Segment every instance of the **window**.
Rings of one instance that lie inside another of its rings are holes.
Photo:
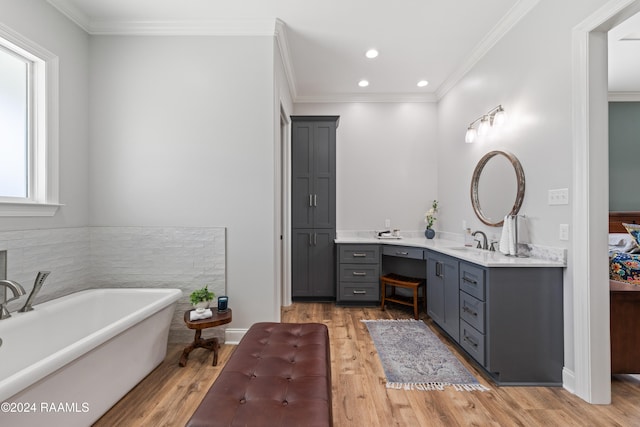
[[[6,27],[0,24],[0,216],[53,216],[58,208],[58,144],[57,127],[58,117],[57,94],[58,58]]]

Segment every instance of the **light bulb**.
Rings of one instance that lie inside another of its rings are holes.
[[[494,125],[498,125],[499,126],[506,122],[506,114],[504,110],[501,106],[499,106],[497,112],[495,113],[493,121]]]
[[[489,120],[488,116],[485,115],[481,120],[477,132],[479,136],[483,136],[487,134],[489,130],[490,126]]]
[[[375,49],[369,49],[365,54],[366,57],[370,59],[376,58],[378,55],[378,51]]]
[[[465,140],[466,143],[474,143],[477,137],[477,133],[476,129],[470,126],[466,131]]]

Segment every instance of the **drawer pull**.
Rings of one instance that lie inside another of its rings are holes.
[[[352,256],[355,257],[365,257],[368,255],[365,253],[353,253]]]
[[[477,312],[472,310],[466,306],[464,306],[462,310],[472,315],[477,317],[478,315],[478,313]]]
[[[365,276],[368,274],[365,272],[354,272],[356,271],[352,272],[352,275],[355,276]]]
[[[478,344],[469,339],[466,335],[462,339],[471,345],[476,348],[478,347]]]
[[[409,252],[403,251],[396,251],[396,255],[406,256],[409,255]]]
[[[473,285],[477,285],[478,283],[477,281],[470,279],[466,277],[463,277],[463,281],[465,282]]]
[[[367,293],[367,291],[365,290],[353,290],[353,294],[358,295],[363,295]]]

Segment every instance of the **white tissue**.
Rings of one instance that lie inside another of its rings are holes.
[[[207,319],[207,318],[211,318],[213,314],[211,309],[207,308],[203,312],[199,313],[195,310],[190,311],[190,319],[191,321]]]
[[[517,244],[527,243],[529,242],[529,238],[528,225],[526,217],[517,217],[507,215],[504,219],[503,229],[499,245],[500,252],[506,255],[516,255],[518,249]],[[516,223],[517,225],[517,235],[516,232]],[[516,245],[516,238],[517,236],[517,243]]]
[[[510,234],[509,230],[510,218],[508,215],[504,217],[503,227],[501,236],[499,244],[499,251],[505,255],[509,255],[509,250]]]

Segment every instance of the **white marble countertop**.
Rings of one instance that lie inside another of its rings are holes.
[[[380,239],[373,237],[355,237],[341,236],[334,240],[338,244],[374,244],[415,247],[429,249],[486,267],[566,267],[566,262],[531,257],[523,258],[508,256],[496,251],[496,252],[469,247],[465,247],[461,242],[438,238],[432,239],[427,239],[424,237],[403,237],[399,239]]]

